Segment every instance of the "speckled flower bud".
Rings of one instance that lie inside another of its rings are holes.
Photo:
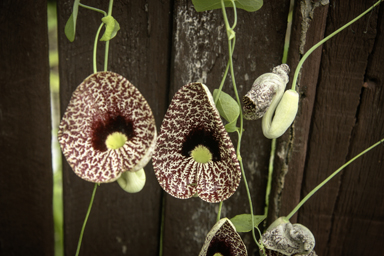
[[[302,225],[297,223],[292,225],[290,222],[284,222],[276,226],[272,223],[273,228],[268,228],[266,232],[262,236],[261,241],[265,248],[266,248],[270,255],[289,255],[287,256],[296,255],[317,255],[312,251],[315,246],[315,239],[313,235],[309,229]]]
[[[243,102],[244,118],[250,120],[255,120],[261,118],[266,112],[274,99],[280,100],[287,84],[289,80],[288,75],[290,71],[289,66],[285,64],[277,66],[273,69],[272,73],[267,73],[260,76],[255,80],[250,91],[243,97]]]

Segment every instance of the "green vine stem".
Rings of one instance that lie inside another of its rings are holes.
[[[264,216],[267,217],[268,215],[269,205],[270,193],[272,185],[272,178],[274,167],[274,163],[276,148],[276,138],[275,138],[271,140],[271,147],[269,163],[268,172],[268,179],[266,191],[265,201]],[[290,6],[287,21],[287,28],[285,37],[284,50],[283,52],[282,63],[287,63],[290,41],[292,25],[292,20],[294,5],[294,0],[290,0]],[[265,220],[264,224],[265,226],[267,222]]]
[[[163,240],[164,232],[165,214],[165,196],[163,191],[162,190],[161,196],[162,200],[161,211],[161,216],[160,231],[159,248],[159,256],[162,256],[163,254]]]
[[[82,4],[83,3],[79,3],[79,6],[83,7],[83,8],[98,12],[103,14],[103,16],[107,16],[107,13],[104,11],[97,8]]]
[[[268,216],[269,202],[270,195],[272,184],[272,178],[274,167],[274,162],[276,147],[276,140],[275,138],[271,140],[271,149],[269,162],[268,173],[268,179],[266,191],[265,199],[264,216],[266,217]]]
[[[223,202],[222,200],[219,204],[218,212],[216,220],[217,223],[221,218],[221,213]]]
[[[76,254],[74,255],[78,256],[79,254],[82,242],[82,240],[86,224],[91,211],[91,210],[95,196],[97,188],[99,184],[95,183],[93,191],[89,205],[86,216],[84,220],[80,235],[79,237],[78,244],[76,252]]]
[[[238,105],[241,106],[241,104],[237,89],[234,73],[233,63],[232,56],[234,50],[235,40],[235,34],[233,30],[237,23],[237,17],[236,6],[234,0],[231,0],[233,6],[234,12],[234,25],[230,28],[226,12],[224,2],[225,1],[221,0],[221,5],[225,24],[227,31],[228,41],[229,63],[229,67],[231,74],[232,83],[234,90],[235,95]],[[256,238],[254,224],[254,218],[252,201],[250,192],[243,165],[242,158],[240,153],[241,141],[243,130],[243,116],[242,111],[240,107],[240,113],[239,117],[240,121],[240,127],[237,132],[238,134],[238,141],[236,151],[237,157],[239,161],[244,182],[249,202],[251,218],[252,231],[252,235],[255,242],[259,248],[261,248]]]
[[[93,72],[97,74],[97,50],[98,40],[101,30],[104,25],[102,22],[98,29],[95,37],[93,53]],[[104,11],[94,7],[89,6],[79,3],[79,7],[80,6],[87,9],[101,13],[104,17],[113,15],[112,14],[113,4],[113,0],[109,0],[108,14]],[[107,41],[106,42],[105,48],[104,65],[104,71],[108,71],[108,64],[109,48],[110,40],[109,40]]]
[[[321,183],[317,186],[301,200],[297,206],[284,218],[288,221],[299,209],[305,202],[331,179],[340,172],[346,167],[354,161],[366,153],[380,144],[384,143],[384,138],[379,141],[368,148],[353,158],[343,165],[333,173]]]
[[[220,97],[220,94],[224,85],[226,78],[227,77],[230,65],[231,57],[230,58],[229,56],[228,60],[224,74],[218,90],[218,93],[215,95],[214,100],[215,105],[217,105],[217,102]],[[221,211],[223,203],[224,202],[220,202],[217,216],[216,221],[219,221],[221,218]],[[223,14],[224,18],[224,20],[227,30],[229,26],[229,23],[226,15],[225,8]],[[230,56],[232,56],[233,50],[234,52],[235,43],[233,43],[232,48],[230,45]],[[232,26],[232,30],[234,29],[236,22],[236,20],[234,26]],[[237,15],[235,10],[235,16],[237,20]]]
[[[105,50],[104,67],[104,71],[107,71],[108,64],[109,48],[110,40],[108,40],[107,42],[106,40]],[[108,16],[112,16],[112,13],[113,3],[115,1],[111,0],[110,0],[108,10]]]
[[[215,105],[216,105],[219,98],[220,98],[220,94],[224,85],[224,83],[228,74],[229,69],[231,61],[231,57],[234,50],[235,43],[234,42],[232,46],[229,45],[230,52],[230,56],[228,59],[227,65],[221,82],[218,91],[219,92],[215,95],[214,100]],[[217,216],[216,221],[219,221],[221,218],[221,213],[223,202],[220,202]],[[224,8],[223,17],[224,15],[224,20],[226,27],[226,28],[228,32],[229,24],[225,10]],[[237,13],[235,8],[234,12],[235,20],[234,24],[231,29],[233,30],[236,25],[237,21]]]
[[[97,47],[99,35],[102,28],[104,24],[103,22],[99,27],[96,34],[94,43],[93,54],[93,72],[96,73],[97,73]],[[104,18],[108,14],[104,11],[97,8],[82,4],[83,3],[79,3],[79,6],[84,8],[87,9],[103,14]]]
[[[97,70],[97,47],[99,35],[102,28],[104,24],[103,22],[99,27],[96,34],[94,43],[93,56],[93,72],[95,73],[99,72]]]
[[[299,62],[295,71],[292,83],[292,85],[291,89],[294,90],[296,86],[298,75],[303,64],[309,55],[321,45],[328,40],[358,20],[363,16],[369,12],[375,7],[383,0],[379,0],[372,6],[364,12],[351,21],[346,24],[323,39],[316,44],[307,51],[304,55]]]
[[[219,87],[218,92],[215,96],[214,101],[217,106],[217,102],[220,96],[220,94],[221,92],[225,81],[229,70],[230,61],[228,58],[228,60],[225,72],[224,73],[222,80]],[[232,45],[232,54],[234,49],[235,44],[234,42]]]

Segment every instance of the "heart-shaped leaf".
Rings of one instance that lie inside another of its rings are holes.
[[[78,8],[80,3],[80,0],[75,0],[74,2],[72,14],[70,16],[65,26],[65,34],[69,41],[72,42],[73,42],[75,38],[76,28],[76,24],[78,12]]]
[[[118,31],[119,29],[120,31],[120,26],[118,22],[111,16],[107,16],[102,18],[102,21],[105,25],[106,26],[105,31],[100,41],[108,41],[115,37]]]
[[[236,228],[236,231],[239,232],[248,232],[252,230],[252,224],[251,215],[249,214],[239,214],[241,215],[237,215],[231,219],[230,219]],[[253,216],[254,220],[254,227],[256,227],[267,217],[264,215],[255,215]]]
[[[221,0],[192,0],[195,10],[199,12],[210,10],[219,9],[221,8]],[[236,8],[243,9],[249,12],[253,12],[258,10],[262,7],[263,3],[263,0],[235,0],[235,2]],[[224,3],[225,7],[231,7],[233,6],[231,1],[229,0],[224,0]]]
[[[220,115],[229,123],[225,125],[225,129],[229,132],[234,132],[238,130],[237,126],[236,128],[236,123],[238,118],[240,114],[240,108],[237,102],[228,94],[224,92],[220,92],[219,99],[217,100],[216,107],[218,110],[220,114]],[[213,93],[215,99],[218,92],[216,88]]]

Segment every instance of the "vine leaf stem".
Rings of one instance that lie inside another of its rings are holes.
[[[92,207],[96,192],[97,188],[100,185],[97,183],[95,183],[93,191],[89,205],[86,216],[84,220],[80,235],[79,237],[78,244],[76,252],[76,254],[74,255],[78,256],[79,254],[82,242],[82,240],[86,224],[91,211]]]
[[[86,5],[85,5],[81,3],[79,3],[79,6],[83,7],[83,8],[98,12],[104,15],[105,16],[107,16],[107,13],[104,11],[100,9]]]
[[[274,165],[275,154],[276,148],[276,138],[275,138],[271,140],[271,149],[269,162],[268,173],[268,179],[266,191],[265,200],[264,216],[267,217],[268,215],[269,203],[270,195],[272,184],[272,180]]]
[[[104,24],[105,23],[101,23],[101,24],[98,29],[95,37],[93,53],[93,72],[95,73],[99,72],[97,70],[97,48],[99,35],[102,28]]]
[[[105,49],[104,66],[104,71],[107,71],[108,63],[109,50],[110,40],[109,40],[107,41],[106,42]],[[111,0],[109,2],[108,12],[108,16],[112,16],[113,2],[115,1]]]
[[[97,70],[97,50],[98,40],[102,27],[103,29],[104,23],[101,23],[101,24],[98,29],[95,37],[93,53],[93,72],[95,73],[99,72]],[[89,6],[80,3],[79,6],[88,9],[101,13],[105,16],[104,17],[112,15],[113,1],[114,0],[110,0],[109,3],[108,13],[102,10]],[[106,42],[105,48],[104,65],[104,71],[108,71],[108,64],[109,48],[110,40],[109,40],[107,41]]]
[[[301,200],[297,206],[285,217],[287,221],[288,220],[293,216],[306,201],[322,187],[330,180],[340,172],[346,167],[354,161],[366,153],[380,144],[384,142],[384,138],[383,138],[365,150],[360,153],[356,156],[343,165],[333,173],[321,183],[317,186]]]
[[[340,28],[329,35],[325,38],[320,41],[308,50],[304,55],[299,62],[295,71],[292,83],[292,85],[291,89],[294,90],[296,86],[298,75],[302,66],[304,62],[312,52],[318,48],[318,47],[331,38],[358,20],[373,9],[375,7],[383,0],[378,0],[375,4],[358,16]]]
[[[216,222],[218,222],[219,221],[221,217],[221,213],[223,202],[222,200],[219,204],[218,212]]]
[[[234,0],[231,0],[233,6],[234,12],[234,25],[230,28],[226,13],[225,6],[223,0],[221,0],[221,3],[224,20],[227,31],[228,41],[228,45],[229,59],[228,63],[229,65],[229,69],[231,73],[232,84],[234,89],[234,91],[238,105],[241,106],[241,104],[237,89],[234,72],[232,56],[234,50],[235,40],[236,36],[233,30],[237,23],[237,15],[236,6]],[[253,213],[253,208],[251,196],[243,165],[242,158],[240,153],[241,141],[243,130],[243,116],[242,111],[240,106],[240,113],[239,117],[240,123],[240,129],[237,131],[238,135],[238,141],[236,151],[237,157],[239,161],[244,182],[246,189],[249,202],[251,218],[252,231],[252,235],[254,240],[256,244],[260,247],[260,246],[256,238],[255,231]],[[227,74],[228,69],[228,65],[225,73]],[[224,80],[224,79],[226,76],[223,78],[222,85]]]

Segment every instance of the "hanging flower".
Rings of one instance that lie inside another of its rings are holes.
[[[228,256],[246,256],[247,252],[246,248],[240,236],[236,231],[235,227],[232,223],[228,218],[223,218],[217,222],[207,235],[206,239],[199,256],[213,256],[217,255]]]
[[[316,254],[313,250],[315,246],[315,239],[313,235],[310,230],[306,227],[298,223],[292,224],[287,220],[283,217],[280,217],[271,224],[261,238],[260,241],[264,246],[268,256],[298,255],[307,256],[315,256]]]
[[[154,171],[161,187],[169,194],[177,198],[186,199],[196,195],[205,201],[214,203],[226,200],[235,192],[240,182],[241,172],[233,145],[225,129],[208,88],[200,83],[191,83],[181,88],[174,97],[164,118],[153,159]]]
[[[65,157],[75,173],[80,177],[88,181],[96,183],[103,183],[112,182],[120,178],[124,172],[135,172],[140,170],[148,163],[154,150],[156,139],[156,130],[155,121],[151,109],[142,95],[130,82],[120,75],[112,72],[99,72],[91,75],[82,82],[73,93],[69,104],[59,126],[58,139]],[[127,183],[127,176],[125,176],[125,186]],[[140,180],[144,179],[141,173]]]

